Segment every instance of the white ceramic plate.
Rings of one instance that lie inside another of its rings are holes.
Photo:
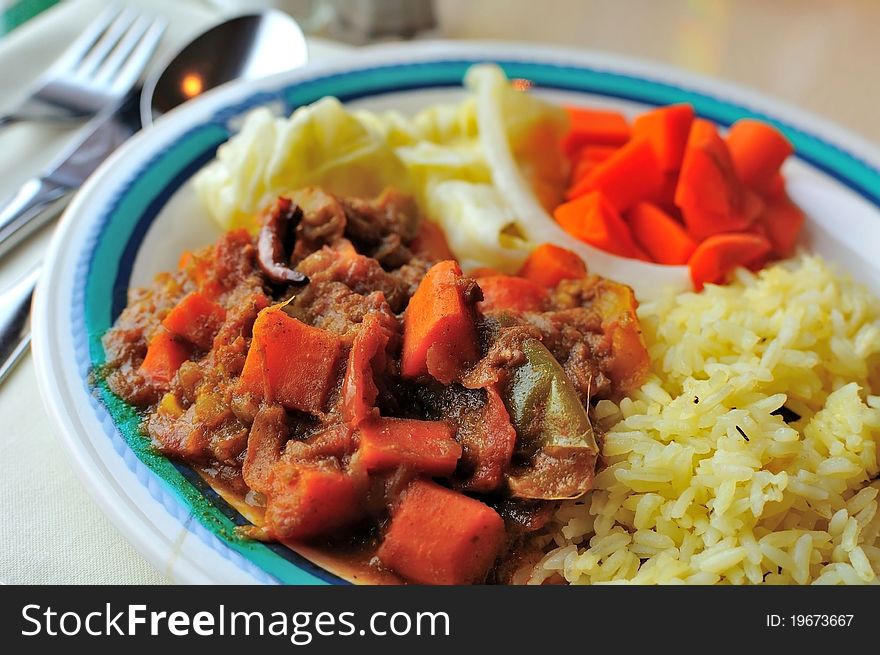
[[[69,207],[54,238],[34,304],[34,353],[41,391],[62,445],[90,493],[138,550],[171,579],[180,582],[305,583],[342,582],[342,578],[284,547],[237,540],[232,529],[244,519],[186,467],[152,453],[137,432],[138,415],[90,377],[90,371],[105,360],[99,339],[125,305],[128,286],[147,284],[158,271],[173,268],[182,250],[211,243],[219,233],[196,202],[188,181],[230,134],[229,123],[254,106],[270,103],[285,111],[327,95],[367,108],[413,111],[429,103],[460,99],[462,75],[472,63],[498,61],[510,76],[532,80],[536,92],[557,100],[618,107],[629,113],[672,102],[691,102],[702,116],[726,126],[744,116],[756,116],[779,125],[795,145],[798,153],[786,165],[790,193],[809,215],[804,244],[831,259],[880,294],[880,270],[874,250],[880,239],[880,153],[869,144],[813,116],[739,88],[639,62],[587,53],[512,45],[422,43],[366,49],[347,62],[298,70],[257,83],[231,84],[165,116],[154,128],[132,139],[96,172]]]

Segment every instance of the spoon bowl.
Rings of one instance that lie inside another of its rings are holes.
[[[290,16],[277,10],[269,9],[258,12],[237,16],[212,27],[191,41],[171,57],[146,80],[140,98],[140,113],[143,126],[147,127],[158,117],[177,106],[213,88],[235,79],[252,79],[266,76],[304,65],[308,58],[306,40],[297,22]]]

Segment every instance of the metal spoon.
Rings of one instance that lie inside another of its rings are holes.
[[[236,79],[254,79],[305,65],[308,56],[305,38],[298,24],[287,14],[270,9],[229,19],[211,28],[188,43],[147,79],[140,96],[141,123],[145,127],[150,126],[155,118],[217,86]],[[9,288],[0,293],[0,385],[5,380],[26,352],[30,343],[29,306],[40,269],[39,263]]]
[[[305,38],[297,22],[285,13],[272,9],[231,18],[211,28],[191,41],[146,80],[141,95],[141,122],[147,127],[160,115],[208,90],[234,79],[256,79],[304,65],[308,57]]]

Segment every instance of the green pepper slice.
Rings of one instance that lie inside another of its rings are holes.
[[[523,341],[522,348],[526,361],[514,370],[502,396],[517,434],[518,441],[515,459],[523,463],[514,467],[507,477],[508,489],[513,497],[550,500],[578,498],[591,488],[598,451],[594,431],[587,413],[562,367],[546,347],[537,339],[531,338]]]

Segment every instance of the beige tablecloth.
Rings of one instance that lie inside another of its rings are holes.
[[[880,98],[880,82],[876,70],[880,49],[876,26],[880,23],[880,3],[875,0],[709,0],[698,2],[691,0],[554,0],[545,3],[528,0],[434,0],[440,25],[438,36],[539,41],[597,49],[643,57],[743,83],[822,114],[871,139],[880,142],[880,123],[876,119]],[[84,492],[56,445],[37,390],[32,363],[29,356],[0,390],[0,432],[3,448],[0,460],[0,496],[8,503],[0,534],[0,581],[11,583],[158,583],[166,580],[162,572],[154,570],[118,533]],[[100,0],[68,0],[0,39],[0,110],[13,102],[31,79],[49,63],[105,3]],[[20,124],[0,134],[0,199],[39,170],[68,134],[61,128]],[[172,18],[161,50],[171,51],[216,18],[223,7],[235,7],[238,0],[129,0],[125,2]],[[31,265],[45,246],[48,231],[28,243],[0,265],[0,289]],[[338,45],[311,40],[313,58],[337,56],[346,51]]]

